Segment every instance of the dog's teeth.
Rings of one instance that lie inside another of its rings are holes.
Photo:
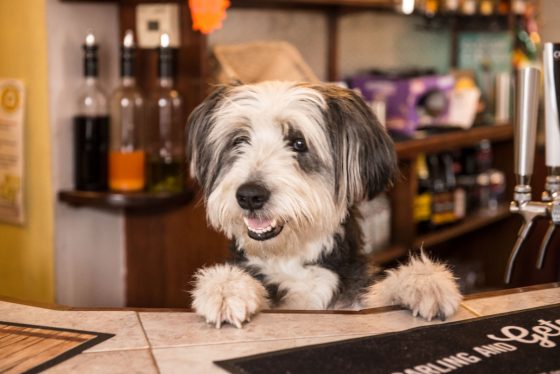
[[[244,222],[249,229],[251,231],[256,233],[261,234],[271,231],[277,226],[277,221],[275,220],[273,220],[269,226],[262,228],[255,228],[251,227],[251,226],[248,219],[245,217],[243,218]]]

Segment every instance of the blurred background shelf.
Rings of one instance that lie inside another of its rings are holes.
[[[186,191],[177,193],[150,193],[146,192],[128,193],[104,192],[81,191],[71,190],[63,190],[58,193],[59,200],[73,206],[82,207],[86,206],[89,207],[118,209],[124,208],[129,209],[154,208],[167,208],[176,207],[190,203],[193,199],[194,194],[190,191]]]
[[[283,7],[292,9],[303,8],[319,8],[342,7],[377,10],[394,10],[394,0],[230,0],[231,7],[271,8],[281,8]],[[146,3],[169,3],[169,0],[60,0],[63,2],[79,2],[116,3],[123,5]]]
[[[371,258],[373,262],[379,265],[383,265],[389,263],[407,255],[411,251],[416,251],[422,248],[428,248],[443,243],[492,224],[510,216],[509,204],[504,203],[493,209],[479,209],[465,217],[461,222],[423,234],[419,235],[413,240],[413,244],[409,246],[402,244],[395,244],[372,254]]]
[[[412,159],[423,153],[435,153],[473,146],[485,139],[492,142],[501,141],[505,141],[513,139],[513,130],[511,125],[497,125],[474,127],[467,130],[455,130],[438,134],[428,135],[423,138],[400,141],[395,144],[396,151],[399,159]]]
[[[425,248],[433,246],[447,241],[476,230],[510,216],[509,205],[505,203],[494,209],[480,209],[470,214],[462,221],[456,224],[428,233],[420,235],[414,240],[413,248],[419,248],[423,247]]]

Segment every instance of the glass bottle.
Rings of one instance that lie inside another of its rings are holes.
[[[420,154],[417,159],[416,166],[416,170],[418,182],[418,187],[416,195],[414,199],[414,220],[419,231],[422,232],[428,231],[430,227],[432,212],[432,194],[430,177],[425,154]]]
[[[169,46],[169,34],[162,34],[158,51],[158,84],[151,94],[149,101],[149,129],[147,177],[147,187],[150,192],[179,192],[184,189],[186,164],[185,163],[184,143],[185,136],[184,132],[183,103],[182,97],[174,87],[173,76],[173,51]]]
[[[427,159],[430,178],[431,176],[432,200],[432,206],[431,227],[435,228],[443,226],[453,221],[454,219],[454,201],[446,182],[445,167],[440,159],[439,155],[429,155]]]
[[[477,1],[475,0],[462,0],[461,7],[461,13],[465,15],[473,15],[476,13]]]
[[[495,7],[494,0],[481,0],[479,6],[479,13],[483,15],[488,16],[493,14],[495,10]]]
[[[458,11],[459,5],[459,0],[445,0],[444,3],[444,8],[445,12],[450,13],[455,13]]]
[[[107,156],[109,137],[109,119],[107,111],[107,101],[105,93],[98,81],[98,65],[97,52],[98,48],[93,32],[88,32],[83,48],[84,52],[84,81],[78,96],[78,107],[77,112],[73,119],[74,181],[76,190],[95,191],[102,191],[107,189]]]
[[[455,170],[455,164],[452,154],[446,152],[441,155],[441,158],[444,170],[444,175],[445,183],[447,187],[449,195],[450,204],[449,206],[452,213],[449,217],[449,221],[452,222],[463,219],[465,215],[465,198],[464,191],[457,186],[457,182]]]
[[[111,122],[111,145],[109,155],[109,189],[116,191],[130,192],[142,190],[145,186],[145,159],[144,140],[145,100],[138,86],[134,75],[135,55],[134,36],[132,31],[128,30],[125,35],[121,52],[121,84],[113,93],[110,106]]]

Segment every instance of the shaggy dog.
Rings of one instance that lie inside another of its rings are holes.
[[[392,141],[363,100],[354,92],[331,85],[317,85],[282,82],[266,82],[258,84],[220,87],[195,109],[189,119],[187,152],[191,174],[201,184],[209,223],[232,240],[232,262],[201,269],[195,276],[192,307],[209,322],[219,328],[224,321],[239,327],[264,308],[321,309],[359,308],[399,303],[427,320],[437,317],[444,319],[456,311],[462,297],[453,277],[444,265],[432,262],[423,254],[394,270],[381,274],[373,272],[362,250],[362,242],[356,206],[361,200],[373,198],[390,184],[396,168],[396,159]]]

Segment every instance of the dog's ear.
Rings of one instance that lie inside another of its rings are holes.
[[[370,108],[358,94],[351,90],[345,89],[332,85],[324,85],[317,88],[323,95],[326,101],[325,119],[333,150],[335,174],[335,191],[340,200],[346,198],[350,205],[366,198],[371,199],[391,185],[397,168],[396,156],[393,142]]]
[[[187,121],[187,134],[186,155],[187,163],[190,168],[190,176],[204,187],[207,187],[208,173],[211,168],[212,161],[215,157],[213,150],[209,141],[208,136],[214,124],[214,113],[231,88],[237,85],[223,85],[218,87],[199,105],[192,111]]]

